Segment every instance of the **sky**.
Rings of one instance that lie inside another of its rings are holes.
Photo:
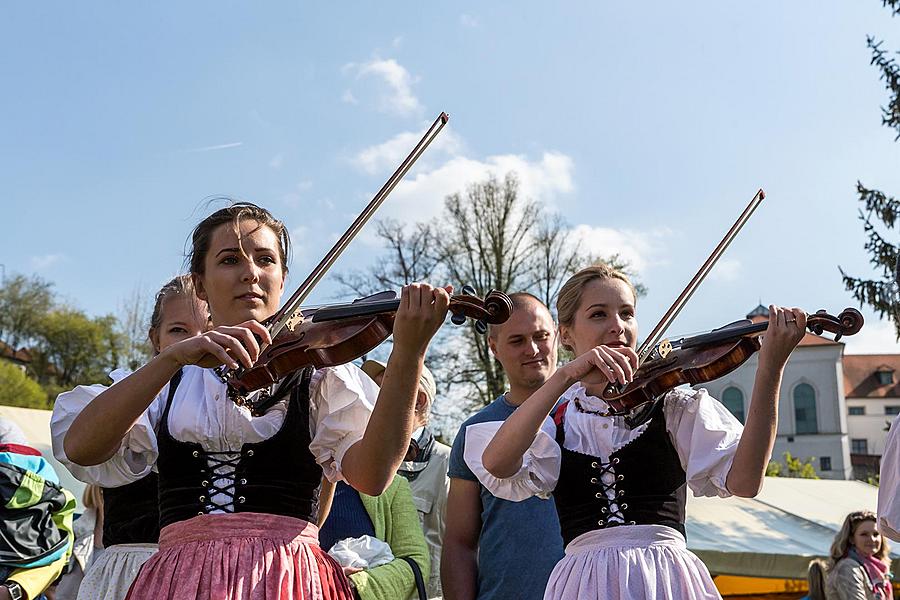
[[[5,228],[0,240],[1,274],[36,274],[52,282],[63,299],[93,315],[115,312],[136,288],[150,294],[184,267],[185,243],[193,226],[227,197],[263,204],[289,225],[295,244],[291,283],[296,285],[354,219],[439,111],[451,113],[450,124],[377,214],[411,223],[439,215],[444,197],[492,174],[518,173],[524,194],[564,217],[591,252],[626,257],[649,292],[637,309],[643,331],[649,332],[759,187],[768,197],[671,328],[672,335],[704,331],[741,319],[761,301],[835,313],[855,303],[843,288],[838,266],[857,276],[871,276],[855,191],[856,181],[900,195],[900,145],[880,120],[888,96],[866,49],[867,33],[900,50],[900,23],[876,0],[761,1],[742,5],[717,2],[643,2],[263,3],[215,1],[151,3],[15,3],[4,5],[0,28],[0,175]],[[860,335],[845,339],[848,353],[895,352],[894,327],[864,308],[867,323]],[[371,223],[335,266],[335,272],[365,267],[381,252]],[[310,300],[334,301],[341,291],[327,280]]]

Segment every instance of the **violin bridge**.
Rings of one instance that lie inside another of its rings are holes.
[[[287,321],[285,324],[286,328],[292,332],[293,332],[297,326],[301,324],[304,320],[304,318],[301,310],[297,310]]]

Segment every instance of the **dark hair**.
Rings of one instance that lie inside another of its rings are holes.
[[[210,246],[210,241],[213,233],[220,225],[229,223],[237,227],[242,220],[250,220],[258,222],[260,227],[265,226],[270,228],[275,234],[279,243],[279,252],[283,270],[286,276],[288,269],[288,261],[290,253],[290,240],[288,232],[283,222],[275,218],[268,210],[248,202],[234,202],[229,206],[216,211],[207,217],[196,226],[191,235],[191,249],[187,256],[191,274],[203,275],[205,269],[204,262]]]
[[[513,308],[513,312],[524,307],[529,304],[536,304],[546,309],[552,320],[552,315],[548,307],[536,296],[528,292],[515,292],[508,295],[512,303]],[[489,325],[489,337],[496,339],[496,335],[503,323],[495,325]]]
[[[827,573],[829,569],[829,562],[820,558],[816,558],[810,561],[807,572],[808,596],[811,600],[826,600],[825,590],[826,584],[825,582]]]

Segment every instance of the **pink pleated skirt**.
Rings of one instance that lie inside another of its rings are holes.
[[[313,524],[296,518],[258,513],[235,513],[199,516],[164,527],[160,536],[160,550],[144,565],[130,589],[127,600],[353,600],[353,594],[340,566],[319,547],[318,528]]]
[[[543,600],[720,600],[721,598],[705,565],[687,549],[684,537],[674,529],[660,525],[630,525],[592,531],[575,538],[565,549],[565,556],[553,569]]]

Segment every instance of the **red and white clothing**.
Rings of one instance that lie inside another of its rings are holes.
[[[197,597],[248,598],[241,590],[245,577],[264,577],[267,583],[254,587],[272,592],[258,598],[349,598],[346,580],[338,567],[318,549],[313,513],[307,518],[246,511],[245,498],[234,491],[247,482],[247,462],[256,444],[260,454],[271,453],[276,443],[289,445],[303,439],[304,449],[291,446],[294,457],[299,449],[309,457],[304,464],[317,467],[279,478],[280,482],[303,477],[310,479],[303,488],[313,496],[323,474],[333,481],[342,481],[341,462],[347,449],[362,438],[378,392],[377,386],[354,365],[317,370],[305,382],[301,400],[292,392],[259,417],[228,399],[226,386],[214,370],[190,366],[183,369],[175,388],[166,385],[124,438],[116,454],[102,465],[86,468],[73,466],[73,472],[81,479],[107,487],[127,484],[149,474],[161,461],[160,453],[194,447],[190,468],[197,468],[196,477],[179,471],[166,479],[160,470],[160,496],[168,515],[177,514],[179,520],[162,529],[160,551],[144,568],[128,598],[184,597],[185,589],[173,579],[175,572],[188,568],[201,581],[230,581],[235,585],[229,594],[205,585],[196,589]],[[276,460],[257,461],[250,483],[258,491],[268,484]],[[221,543],[231,548],[227,565],[218,558]],[[264,561],[262,570],[248,570],[247,558]],[[199,506],[200,511],[185,513],[185,498]],[[59,419],[70,424],[77,414],[74,410]],[[254,506],[267,506],[265,499],[257,493]],[[316,497],[310,497],[304,504],[314,512]],[[278,497],[278,482],[272,481],[272,498]],[[178,470],[179,461],[168,460],[169,470]],[[73,393],[88,395],[94,390],[77,388]],[[283,581],[295,581],[295,587],[279,587]],[[194,530],[203,530],[203,537],[187,535]],[[234,539],[234,531],[242,531],[241,540]],[[185,489],[186,480],[198,489]],[[60,460],[71,465],[61,450]],[[216,545],[215,553],[202,550]],[[301,587],[306,595],[296,595]],[[168,489],[174,482],[179,489]]]
[[[466,463],[486,488],[499,497],[518,502],[533,495],[545,496],[554,493],[567,552],[552,574],[546,592],[546,599],[635,598],[719,598],[706,567],[686,548],[683,532],[685,490],[688,486],[698,496],[730,496],[725,484],[743,428],[739,422],[704,390],[676,390],[667,394],[648,421],[630,430],[622,417],[600,416],[609,409],[601,399],[588,395],[581,384],[575,384],[563,394],[556,421],[548,417],[523,459],[519,472],[507,479],[494,478],[482,465],[482,452],[499,427],[498,423],[475,424],[467,430]]]

